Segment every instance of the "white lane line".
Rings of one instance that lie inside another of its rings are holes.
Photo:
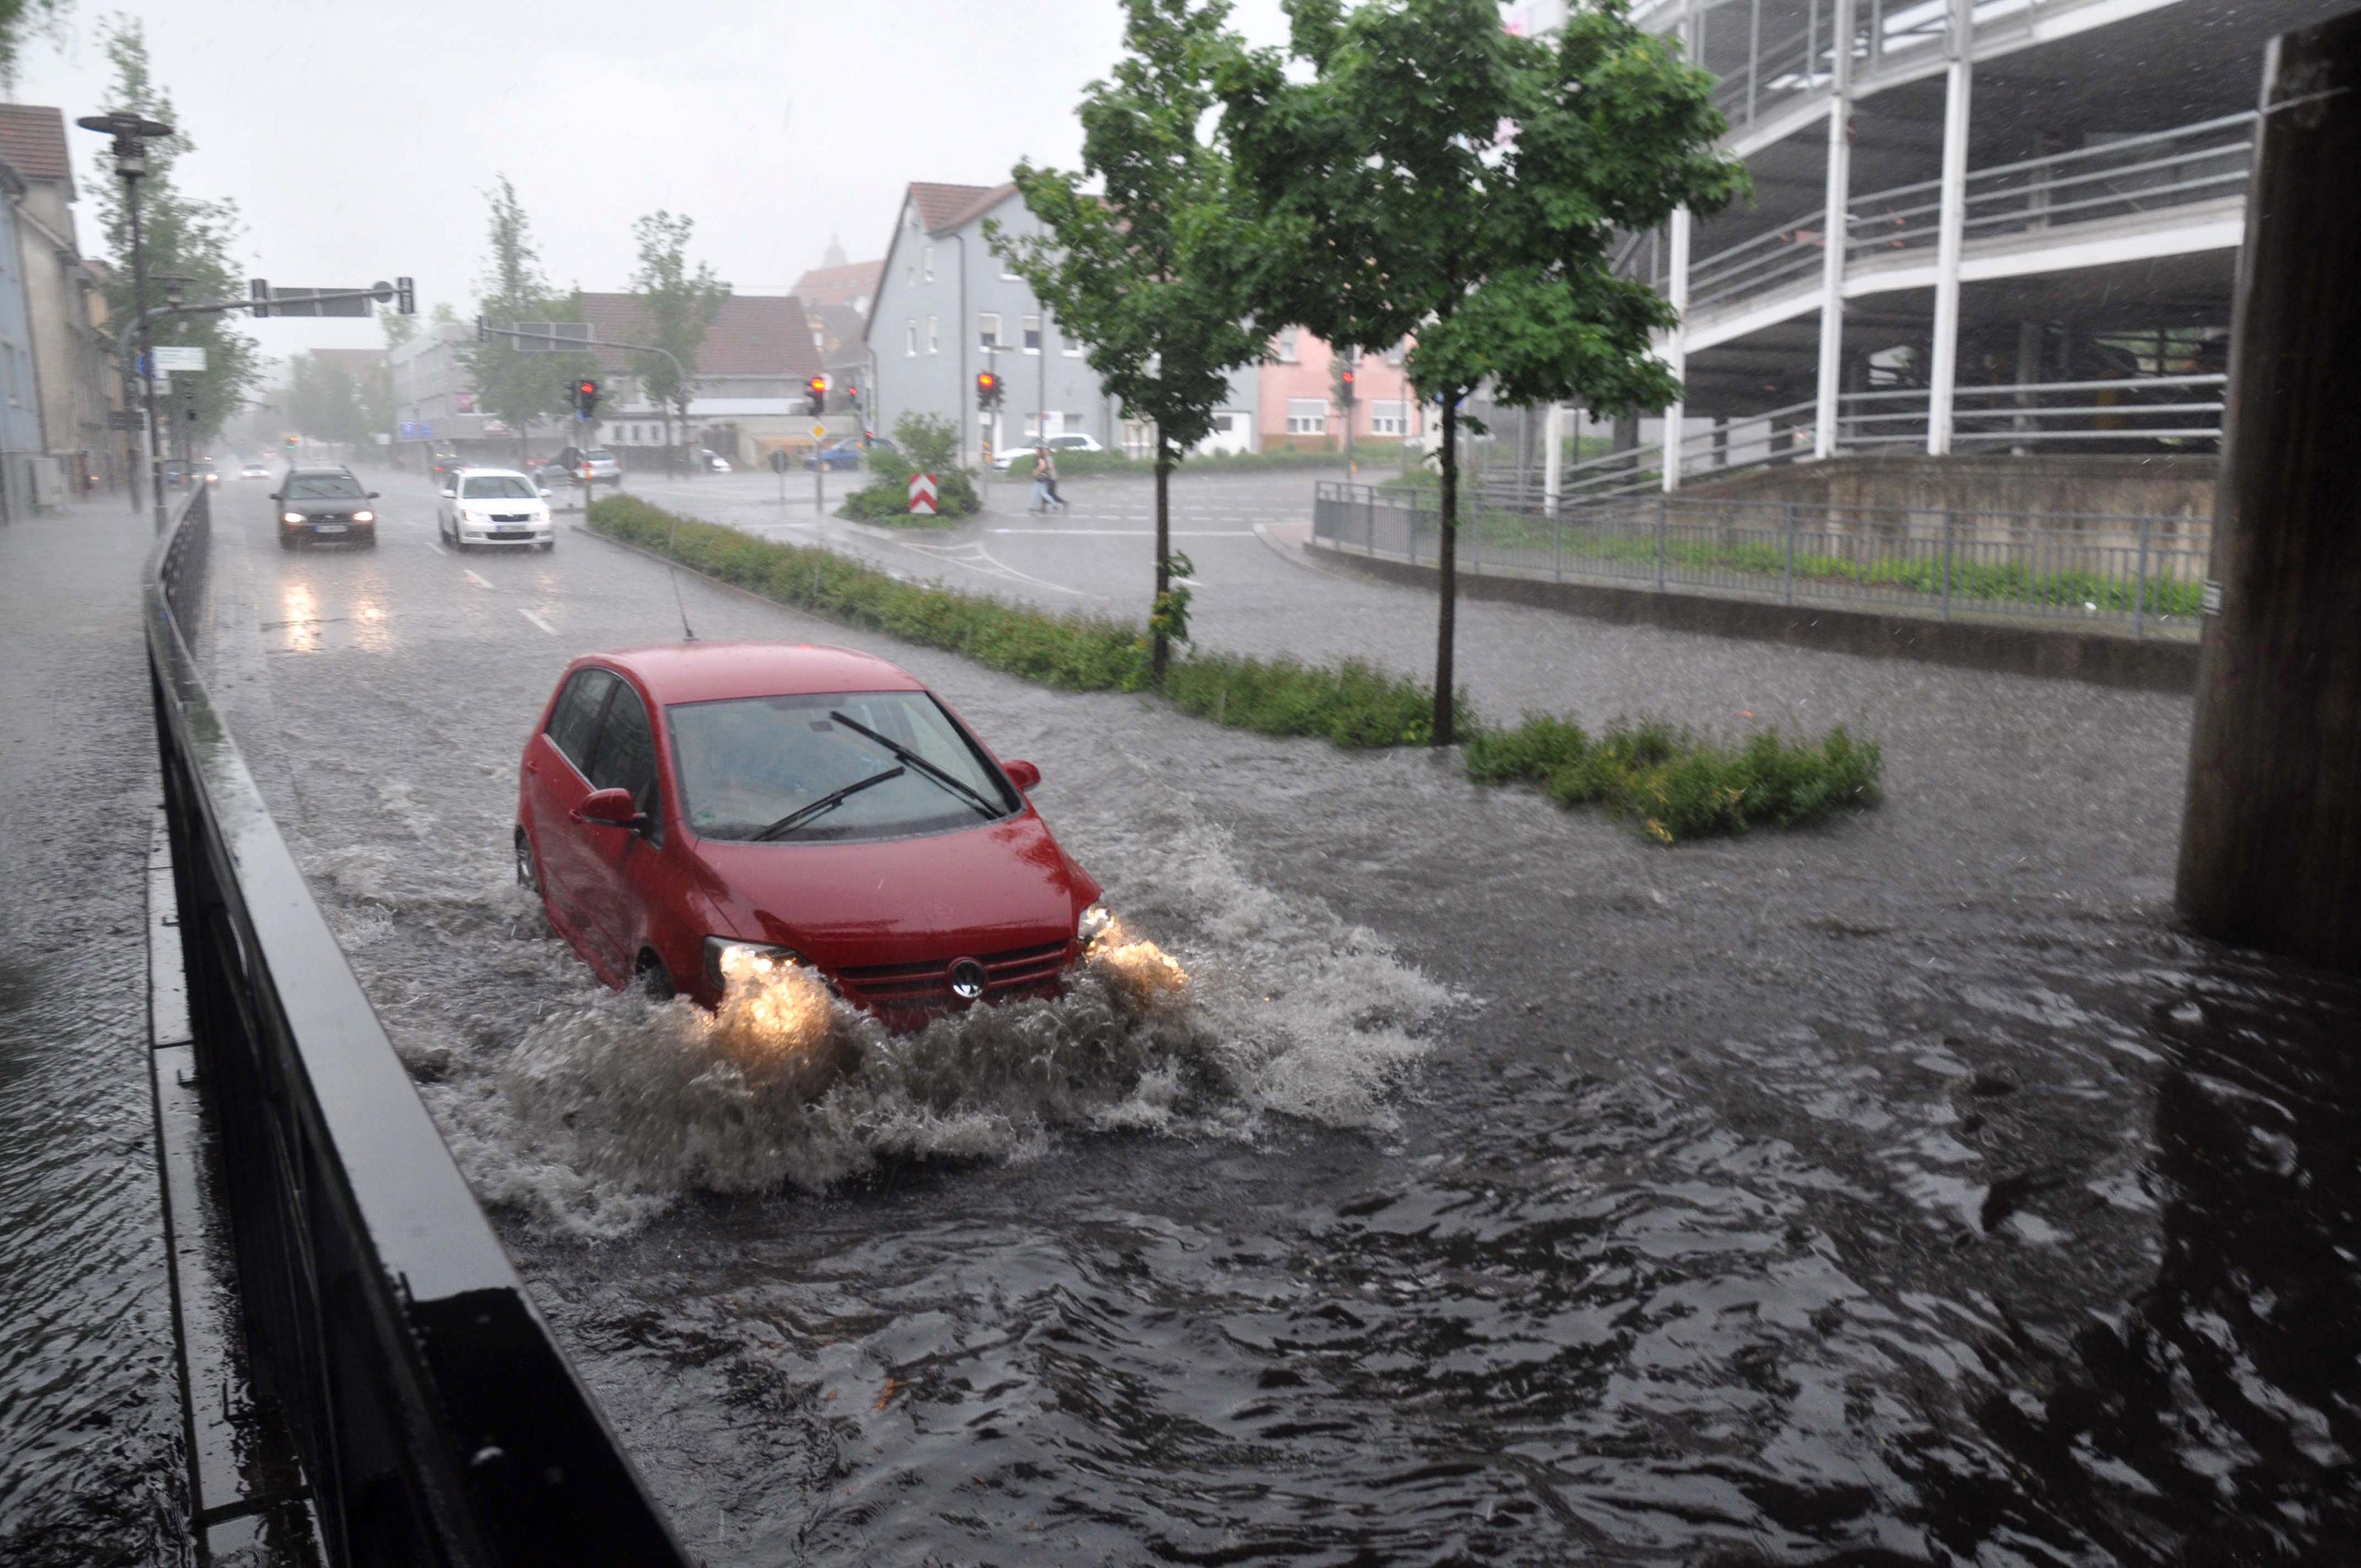
[[[1025,583],[1076,597],[1104,599],[1103,596],[1023,573],[993,556],[979,542],[944,546],[928,546],[897,539],[894,542],[908,551],[987,576]]]
[[[439,535],[430,543],[432,548],[440,554],[450,555],[451,552],[445,546]]]
[[[1012,528],[1003,527],[989,530],[994,534],[1039,535],[1078,537],[1153,537],[1154,530],[1120,529]],[[1170,537],[1183,538],[1254,537],[1253,530],[1172,530]]]
[[[497,591],[492,584],[480,576],[470,569],[463,569],[465,577],[476,586],[488,591]]]
[[[529,608],[519,607],[519,613],[530,622],[546,633],[553,636],[557,635],[556,629]]]

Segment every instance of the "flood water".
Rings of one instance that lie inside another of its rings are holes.
[[[1122,697],[1046,695],[946,657],[862,640],[937,685],[1002,753],[1042,765],[1041,810],[1126,919],[1189,970],[1186,999],[1146,1003],[1106,983],[895,1041],[849,1022],[844,1072],[792,1096],[763,1091],[690,1011],[600,992],[509,883],[508,841],[521,740],[569,652],[675,634],[662,572],[575,534],[553,556],[456,562],[428,548],[426,522],[370,555],[225,549],[219,684],[258,776],[431,1109],[654,1493],[706,1563],[2172,1563],[2334,1561],[2356,1526],[2356,1028],[2361,989],[2191,942],[2171,929],[2169,894],[2186,702],[1468,609],[1471,669],[1530,670],[1560,637],[1587,716],[1647,708],[1699,724],[1726,710],[1847,718],[1887,747],[1890,801],[1815,832],[1660,850],[1614,823],[1465,784],[1442,760],[1240,737]],[[689,581],[686,605],[706,637],[847,635]],[[1353,636],[1370,618],[1357,598],[1321,635]]]

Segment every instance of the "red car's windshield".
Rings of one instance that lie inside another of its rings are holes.
[[[950,781],[930,777],[924,768],[906,765],[901,775],[851,794],[782,836],[793,841],[846,841],[945,831],[978,823],[982,814],[962,787],[1003,814],[1016,807],[993,769],[928,693],[897,691],[768,696],[674,705],[666,708],[683,812],[695,834],[710,839],[749,840],[835,792],[895,767],[904,761],[880,741],[830,717],[836,712],[908,751]]]

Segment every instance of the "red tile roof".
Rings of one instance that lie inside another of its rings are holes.
[[[796,296],[732,295],[725,299],[703,343],[697,367],[700,376],[782,376],[800,379],[821,372],[820,355],[813,341],[808,314]],[[649,323],[636,299],[621,293],[585,293],[582,297],[584,316],[599,340],[651,342]],[[623,350],[600,350],[599,362],[611,373],[631,373],[631,356]]]
[[[831,306],[852,306],[855,301],[873,301],[885,262],[880,259],[807,270],[794,287],[793,293],[814,311]]]
[[[917,205],[921,224],[928,233],[939,233],[955,227],[1014,193],[1015,185],[1008,183],[990,187],[958,184],[912,182],[909,186],[910,196]]]
[[[0,159],[25,179],[62,181],[66,186],[67,200],[74,199],[70,154],[61,111],[57,107],[0,103]]]

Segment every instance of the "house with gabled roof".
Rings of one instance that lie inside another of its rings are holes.
[[[908,184],[887,247],[866,329],[871,427],[885,433],[904,412],[931,413],[950,419],[961,432],[964,460],[972,464],[1042,434],[1084,432],[1108,448],[1145,455],[1148,432],[1126,420],[1084,357],[1083,345],[1063,334],[1029,289],[990,247],[983,230],[988,219],[1015,236],[1040,232],[1013,183],[987,186],[920,181]],[[1251,451],[1256,441],[1257,369],[1248,366],[1232,376],[1232,400],[1218,415],[1213,447]],[[976,407],[976,377],[987,371],[999,378],[1004,401],[989,414]]]

